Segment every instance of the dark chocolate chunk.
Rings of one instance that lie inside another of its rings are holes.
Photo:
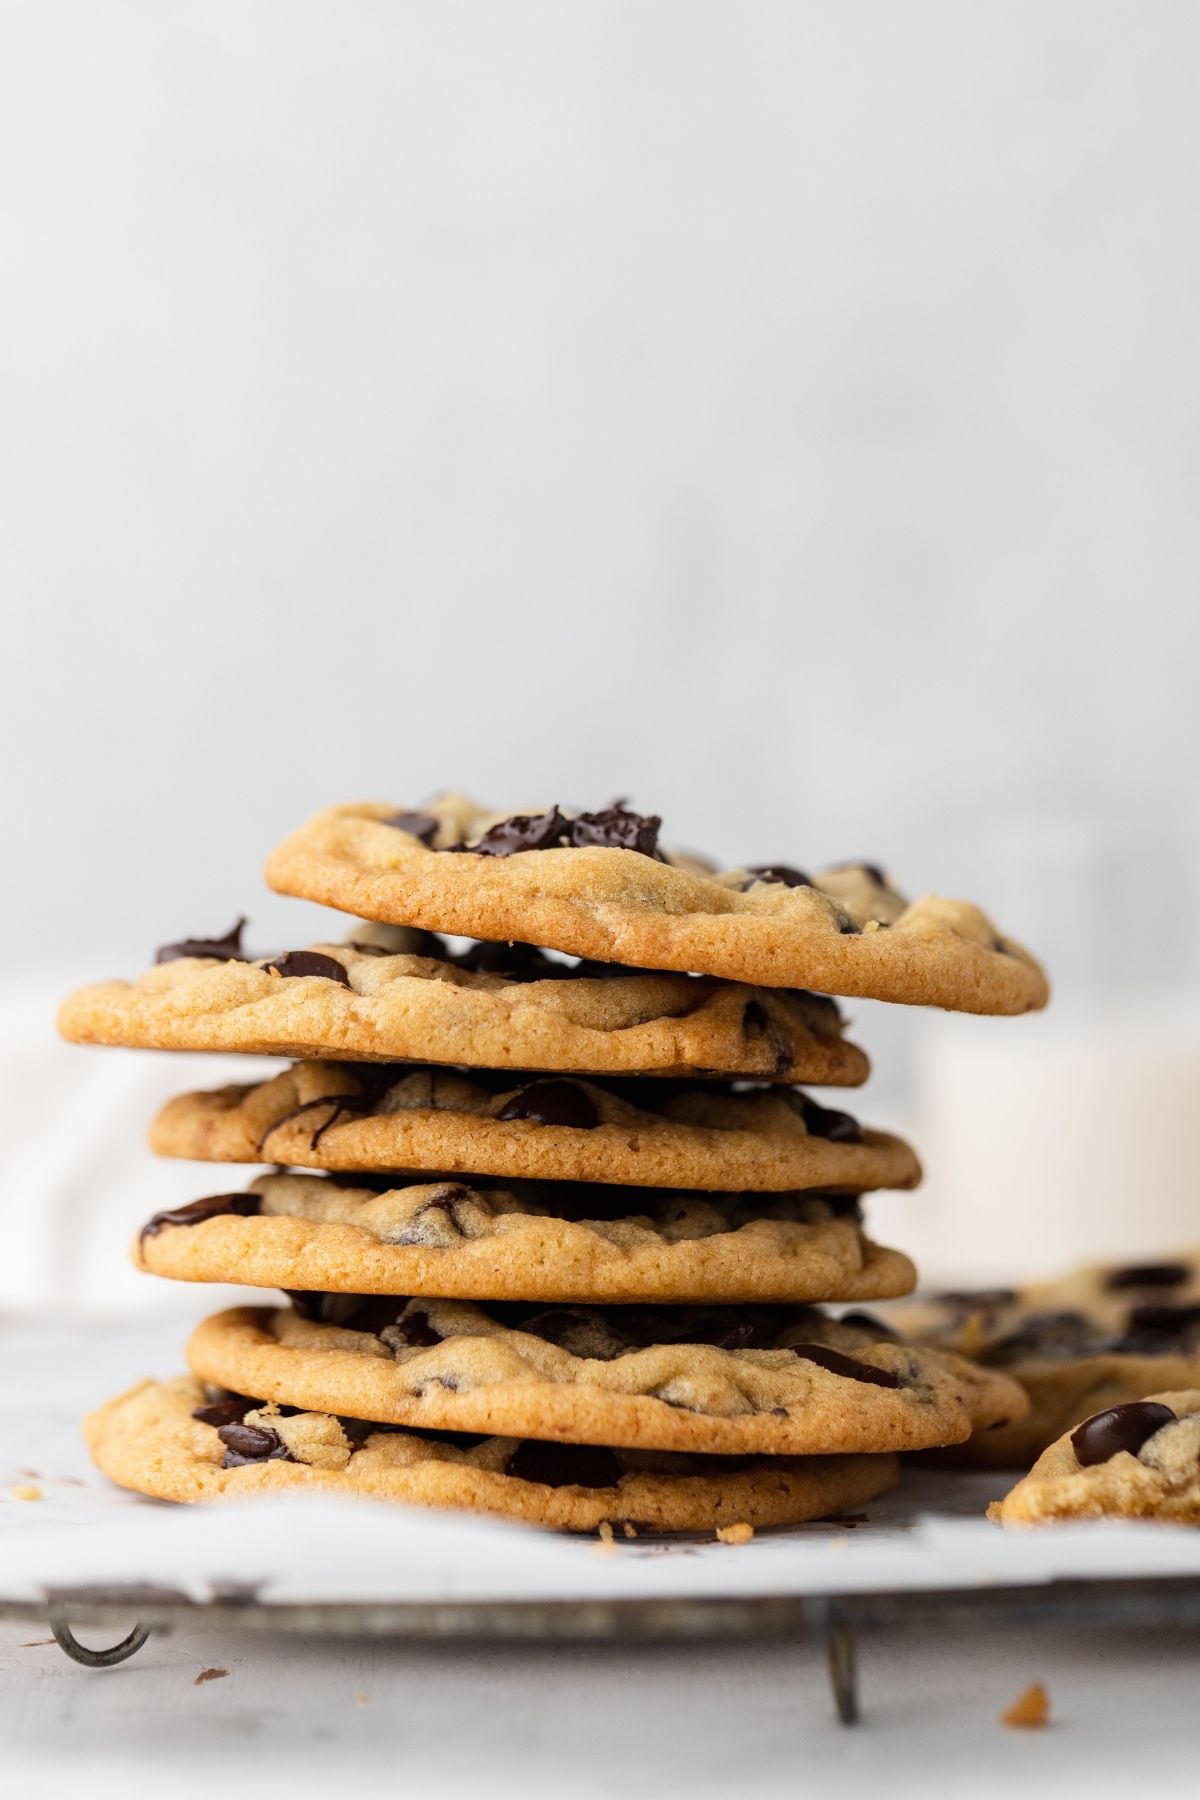
[[[394,1321],[388,1330],[406,1345],[412,1347],[428,1347],[444,1341],[441,1335],[432,1325],[427,1314],[421,1310],[415,1310]],[[451,1378],[446,1378],[442,1385],[451,1386]]]
[[[233,1423],[241,1424],[246,1412],[260,1406],[261,1402],[242,1396],[231,1397],[194,1408],[191,1417],[197,1421],[216,1428]]]
[[[740,884],[740,891],[745,891],[757,884],[782,885],[789,888],[804,887],[811,887],[813,883],[807,874],[791,866],[783,864],[773,865],[747,865],[747,874],[751,878]]]
[[[810,1135],[835,1142],[860,1143],[863,1136],[861,1124],[849,1114],[822,1106],[796,1088],[787,1094],[789,1104],[800,1114]]]
[[[330,1114],[314,1131],[310,1139],[309,1150],[316,1150],[324,1134],[335,1124],[341,1120],[359,1116],[364,1110],[364,1102],[356,1096],[344,1095],[330,1095],[317,1097],[290,1110],[269,1125],[261,1136],[255,1149],[261,1153],[270,1137],[278,1130],[295,1119],[319,1107],[332,1107]]]
[[[1163,1303],[1134,1305],[1130,1311],[1128,1324],[1131,1330],[1159,1332],[1179,1337],[1195,1326],[1200,1325],[1200,1302],[1186,1304],[1172,1305]]]
[[[536,1081],[521,1089],[504,1104],[496,1117],[503,1121],[530,1119],[545,1125],[585,1129],[598,1127],[600,1120],[595,1103],[586,1089],[569,1080],[549,1079]]]
[[[1187,1281],[1191,1273],[1190,1265],[1179,1262],[1165,1262],[1139,1265],[1132,1265],[1110,1272],[1105,1285],[1111,1292],[1144,1287],[1167,1288],[1178,1286]]]
[[[989,1352],[989,1360],[1010,1361],[1026,1356],[1069,1357],[1097,1350],[1102,1346],[1104,1335],[1094,1320],[1078,1310],[1064,1309],[1031,1314],[1011,1333],[993,1343]]]
[[[836,1375],[862,1383],[890,1389],[897,1389],[902,1385],[899,1377],[892,1372],[862,1362],[857,1359],[823,1345],[804,1343],[787,1347],[797,1356],[810,1361]]]
[[[743,1030],[747,1033],[757,1033],[766,1029],[768,1024],[768,1015],[762,1003],[757,1000],[748,1001],[743,1009],[742,1024]]]
[[[191,938],[161,946],[156,953],[155,961],[159,964],[185,958],[206,958],[225,961],[231,960],[246,961],[250,960],[242,950],[241,937],[248,920],[243,915],[222,938]]]
[[[451,847],[456,850],[478,855],[507,856],[521,852],[551,848],[567,841],[570,831],[570,823],[554,805],[544,813],[532,815],[517,815],[501,821],[490,829],[473,845],[461,844]]]
[[[179,1207],[156,1212],[141,1229],[140,1237],[156,1236],[165,1226],[193,1226],[211,1218],[223,1215],[254,1216],[260,1212],[261,1196],[242,1192],[221,1194],[205,1197]]]
[[[866,1311],[854,1311],[842,1315],[840,1323],[869,1331],[880,1340],[900,1341],[901,1334],[876,1316]]]
[[[223,1466],[230,1468],[272,1460],[294,1460],[283,1441],[275,1431],[268,1427],[247,1425],[241,1422],[232,1422],[217,1427],[219,1437],[226,1447]]]
[[[1151,1436],[1177,1417],[1170,1407],[1155,1402],[1135,1401],[1104,1410],[1086,1420],[1071,1433],[1071,1443],[1080,1466],[1101,1465],[1123,1450],[1136,1455]]]
[[[344,965],[334,958],[322,953],[306,951],[291,951],[283,954],[266,963],[265,967],[268,972],[273,971],[286,978],[316,977],[336,981],[347,988],[351,987]]]
[[[431,847],[439,825],[437,818],[422,812],[401,811],[383,821],[386,825],[403,831],[417,838],[427,847]]]
[[[509,1459],[506,1473],[515,1478],[550,1487],[576,1486],[595,1489],[615,1487],[622,1477],[622,1466],[613,1451],[601,1446],[557,1443],[535,1440],[524,1440]]]
[[[570,824],[570,843],[578,848],[592,846],[627,849],[649,857],[656,857],[661,820],[658,815],[641,815],[618,804],[594,813],[581,813]]]
[[[481,941],[471,946],[454,960],[457,966],[472,972],[498,975],[510,981],[525,982],[547,979],[571,978],[577,972],[574,965],[555,961],[538,948],[524,943],[485,942]]]

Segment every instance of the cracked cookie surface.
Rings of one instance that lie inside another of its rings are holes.
[[[907,1256],[875,1244],[864,1234],[855,1199],[816,1194],[718,1195],[563,1184],[527,1184],[519,1189],[448,1182],[365,1187],[318,1176],[286,1174],[259,1177],[246,1193],[214,1196],[152,1218],[136,1242],[133,1259],[149,1272],[179,1279],[358,1294],[438,1295],[444,1298],[624,1302],[873,1300],[911,1290],[916,1274]]]
[[[217,1051],[369,1061],[413,1060],[494,1068],[668,1075],[696,1070],[770,1080],[857,1086],[869,1072],[865,1053],[842,1037],[842,1020],[832,999],[804,992],[761,989],[684,974],[646,972],[558,961],[522,944],[478,944],[456,957],[433,935],[364,923],[347,943],[323,942],[277,956],[247,960],[240,954],[240,933],[168,947],[165,959],[134,980],[93,983],[70,995],[59,1012],[60,1031],[74,1042],[192,1051]]]
[[[1003,1500],[989,1508],[989,1517],[1007,1527],[1086,1519],[1154,1520],[1185,1525],[1200,1525],[1200,1388],[1155,1392],[1139,1400],[1117,1404],[1090,1416],[1047,1448],[1030,1471]]]
[[[573,817],[555,807],[540,815],[501,815],[458,795],[443,795],[416,814],[378,803],[337,807],[321,812],[275,850],[267,862],[267,880],[275,889],[382,922],[544,944],[558,950],[638,967],[689,971],[767,986],[808,989],[980,1013],[1015,1014],[1043,1007],[1049,994],[1045,975],[1028,951],[1004,936],[974,904],[929,895],[910,903],[873,864],[829,868],[812,876],[781,864],[717,872],[691,856],[664,860],[657,848],[657,822],[621,811]]]
[[[579,1077],[490,1077],[483,1072],[303,1062],[265,1082],[177,1096],[160,1111],[151,1128],[150,1144],[158,1154],[210,1161],[272,1161],[302,1167],[348,1171],[402,1170],[737,1192],[824,1188],[858,1192],[881,1187],[913,1187],[921,1169],[911,1148],[899,1138],[860,1127],[849,1115],[819,1106],[799,1091],[777,1086],[741,1091],[711,1082],[594,1081]]]
[[[90,1414],[83,1428],[92,1458],[107,1476],[124,1487],[165,1500],[189,1502],[234,1500],[290,1492],[320,1492],[504,1516],[567,1531],[592,1531],[605,1522],[654,1531],[704,1531],[737,1521],[760,1527],[794,1524],[835,1515],[886,1492],[898,1477],[895,1457],[731,1459],[675,1456],[494,1438],[426,1437],[320,1413],[299,1412],[249,1400],[217,1400],[193,1377],[168,1382],[145,1381]],[[222,1424],[195,1418],[197,1410]]]
[[[1055,1280],[1009,1289],[965,1290],[912,1300],[887,1309],[888,1318],[916,1340],[949,1349],[1012,1375],[1029,1393],[1032,1408],[1025,1421],[974,1439],[955,1454],[955,1460],[991,1467],[1026,1467],[1054,1441],[1093,1412],[1141,1399],[1159,1389],[1200,1386],[1200,1252],[1190,1251],[1144,1262],[1088,1265]]]
[[[236,1308],[203,1321],[188,1344],[188,1362],[197,1376],[237,1392],[253,1392],[283,1403],[413,1426],[699,1453],[804,1455],[882,1452],[960,1442],[974,1429],[1020,1416],[1027,1402],[1015,1382],[951,1355],[898,1342],[870,1321],[834,1320],[813,1308],[555,1307],[304,1294],[286,1308]]]

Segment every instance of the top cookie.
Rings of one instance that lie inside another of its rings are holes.
[[[507,815],[487,811],[459,795],[445,795],[412,813],[384,804],[345,805],[318,814],[270,855],[265,873],[272,888],[380,921],[497,939],[513,939],[639,968],[688,971],[774,987],[794,987],[979,1013],[1014,1014],[1036,1009],[1048,999],[1047,980],[1037,963],[971,904],[929,896],[910,903],[875,866],[860,863],[827,869],[811,878],[781,863],[719,873],[692,856],[665,857],[657,848],[659,821],[613,806],[602,812],[570,814],[555,806],[542,813]]]
[[[642,973],[608,965],[559,962],[524,944],[477,944],[456,956],[434,935],[379,924],[358,926],[347,943],[325,943],[253,960],[242,950],[240,925],[221,939],[194,939],[163,947],[156,965],[135,980],[94,983],[69,996],[60,1010],[59,1029],[72,1041],[144,1048],[236,1052],[358,1061],[428,1061],[475,1067],[583,1073],[676,1075],[692,1071],[823,1085],[858,1085],[870,1067],[863,1051],[842,1037],[842,1020],[832,999],[807,993],[765,990],[677,973]]]

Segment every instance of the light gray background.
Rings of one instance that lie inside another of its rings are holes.
[[[261,853],[317,804],[357,795],[413,800],[447,782],[500,799],[596,802],[620,790],[666,815],[671,837],[736,858],[889,857],[914,889],[980,890],[1068,973],[1092,873],[1150,875],[1163,942],[1192,864],[1200,380],[1199,9],[1177,4],[746,3],[202,4],[12,0],[0,7],[0,466],[5,627],[6,959],[138,959],[165,934],[221,928],[244,905],[267,943],[295,934],[295,913],[257,893]]]
[[[880,1198],[871,1216],[931,1272],[999,1273],[1195,1238],[1197,764],[1200,388],[1200,7],[1054,0],[991,7],[945,0],[453,4],[0,0],[0,574],[5,598],[0,1088],[19,1128],[0,1135],[10,1248],[0,1307],[167,1305],[167,1293],[118,1266],[122,1238],[149,1207],[193,1196],[198,1171],[155,1164],[140,1148],[141,1123],[172,1088],[219,1079],[211,1063],[71,1051],[53,1041],[54,1000],[75,979],[138,970],[156,943],[251,915],[254,948],[305,942],[314,911],[261,890],[262,855],[318,804],[368,795],[407,804],[448,783],[504,804],[601,802],[619,792],[665,815],[667,840],[738,860],[881,858],[913,889],[973,895],[1046,956],[1058,988],[1050,1016],[1001,1026],[850,1006],[876,1067],[863,1114],[913,1132],[930,1171],[920,1195]],[[1169,1027],[1186,1040],[1168,1088],[1151,1066]]]

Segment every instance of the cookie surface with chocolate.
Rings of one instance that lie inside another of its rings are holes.
[[[841,1017],[832,999],[807,993],[761,989],[678,973],[656,973],[554,959],[525,944],[478,943],[457,955],[433,935],[370,924],[356,928],[349,943],[321,943],[270,958],[250,959],[241,952],[240,926],[220,939],[192,939],[164,947],[155,966],[133,981],[105,981],[82,988],[65,1000],[58,1019],[62,1033],[74,1042],[191,1051],[219,1051],[371,1061],[412,1060],[503,1069],[672,1074],[696,1070],[768,1080],[856,1086],[870,1068],[864,1052],[843,1038]]]
[[[777,1086],[742,1091],[712,1082],[618,1081],[577,1077],[490,1077],[483,1072],[304,1062],[266,1082],[178,1096],[162,1109],[151,1128],[151,1146],[158,1154],[216,1161],[271,1161],[303,1167],[349,1171],[428,1170],[433,1172],[738,1192],[823,1188],[852,1191],[917,1185],[921,1169],[911,1148],[898,1138],[861,1127],[847,1114],[820,1106],[798,1090]]]
[[[864,1233],[855,1198],[798,1193],[770,1196],[695,1193],[568,1184],[523,1184],[517,1191],[477,1181],[409,1184],[403,1176],[370,1187],[312,1175],[263,1175],[247,1192],[213,1196],[151,1219],[135,1244],[135,1261],[150,1272],[179,1279],[358,1294],[434,1295],[457,1299],[623,1302],[874,1300],[911,1290],[916,1274],[907,1256],[873,1243]]]
[[[187,1377],[171,1382],[144,1382],[92,1413],[84,1424],[88,1447],[98,1467],[115,1483],[156,1498],[187,1502],[240,1500],[256,1495],[318,1492],[501,1516],[568,1531],[593,1531],[604,1522],[653,1531],[706,1531],[738,1521],[762,1528],[831,1517],[873,1498],[896,1483],[895,1457],[731,1459],[676,1456],[525,1440],[414,1435],[394,1428],[233,1397],[212,1399],[201,1383]]]
[[[1053,1442],[1092,1413],[1139,1400],[1160,1389],[1200,1386],[1200,1253],[1188,1252],[1136,1263],[1088,1265],[1055,1280],[1010,1289],[966,1290],[904,1302],[887,1310],[888,1319],[915,1339],[949,1349],[1012,1375],[1030,1393],[1031,1411],[1022,1423],[972,1439],[954,1459],[988,1467],[1026,1467]]]
[[[317,815],[271,854],[266,877],[275,889],[376,920],[443,931],[535,942],[573,954],[637,967],[689,971],[772,987],[808,989],[980,1013],[1015,1014],[1039,1008],[1048,998],[1047,978],[1029,953],[999,933],[978,906],[931,896],[909,902],[872,863],[828,868],[811,876],[779,861],[719,872],[694,857],[666,856],[658,846],[659,820],[616,806],[596,814],[572,814],[556,806],[530,814],[498,815],[459,795],[443,795],[417,812],[379,803],[335,807]]]
[[[1088,1417],[1046,1449],[1030,1471],[1003,1500],[989,1508],[989,1517],[1008,1527],[1085,1519],[1153,1520],[1184,1525],[1200,1525],[1200,1388],[1157,1392],[1138,1400],[1116,1404]]]
[[[955,1357],[901,1343],[868,1320],[834,1320],[811,1307],[561,1307],[293,1293],[292,1305],[275,1309],[236,1308],[200,1324],[188,1345],[188,1364],[205,1381],[287,1404],[408,1426],[707,1454],[811,1455],[888,1452],[963,1441],[972,1429],[1018,1417],[1027,1402],[1014,1382]]]

